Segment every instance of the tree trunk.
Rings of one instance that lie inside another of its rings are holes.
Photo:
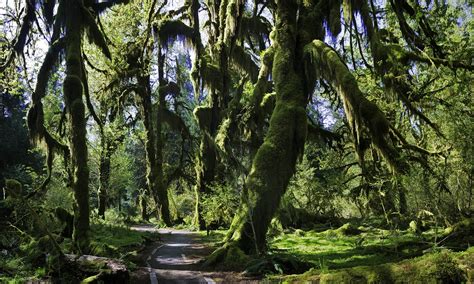
[[[254,159],[250,174],[246,182],[242,196],[240,208],[234,219],[226,239],[227,244],[231,243],[235,244],[246,253],[259,253],[265,250],[266,244],[266,234],[270,223],[291,178],[294,173],[297,157],[302,154],[307,130],[307,121],[305,108],[306,102],[303,79],[295,53],[297,49],[296,36],[297,29],[296,20],[297,4],[291,1],[277,1],[275,53],[273,69],[272,73],[275,85],[276,94],[276,105],[271,118],[268,132]]]
[[[195,210],[194,225],[201,230],[206,229],[206,225],[202,216],[202,207],[200,203],[201,195],[210,191],[209,186],[216,180],[218,159],[215,147],[215,139],[220,125],[222,121],[222,113],[227,107],[230,100],[230,78],[229,67],[230,55],[235,42],[242,11],[243,3],[236,3],[237,1],[224,1],[219,5],[218,13],[219,23],[218,30],[214,28],[214,34],[210,37],[215,40],[209,44],[216,44],[217,48],[216,55],[212,61],[217,63],[221,77],[220,86],[213,86],[209,93],[210,99],[210,120],[205,123],[199,122],[201,129],[203,133],[201,138],[200,151],[197,157],[196,170],[197,181],[195,189]],[[199,5],[197,0],[191,8],[191,17],[195,19]],[[202,47],[198,37],[195,43],[195,49],[198,53]],[[195,73],[192,73],[194,85],[198,84]],[[197,19],[193,23],[194,29],[200,23]],[[234,11],[228,15],[227,11]],[[237,6],[241,7],[238,10]],[[215,42],[216,38],[219,41]]]
[[[166,187],[166,183],[162,180],[164,179],[162,164],[162,150],[163,144],[161,136],[161,122],[159,130],[157,129],[158,125],[154,126],[153,121],[153,107],[151,99],[151,94],[149,77],[139,77],[139,83],[142,88],[141,93],[142,112],[146,138],[145,145],[146,158],[147,176],[146,174],[148,188],[153,197],[156,204],[159,208],[160,216],[166,225],[171,225],[169,212],[169,208]],[[160,145],[157,147],[158,139]]]
[[[164,179],[165,179],[163,166],[163,150],[165,142],[163,138],[162,130],[163,120],[163,112],[166,107],[166,94],[159,91],[159,99],[157,107],[156,126],[156,160],[155,158],[156,178],[155,183],[157,190],[158,197],[160,201],[160,205],[161,217],[163,221],[167,226],[171,226],[171,221],[170,216],[167,183]],[[160,49],[158,57],[158,63],[159,73],[160,87],[165,86],[167,83],[164,78],[164,62],[165,58]]]
[[[155,184],[156,178],[156,172],[154,168],[156,164],[155,159],[156,159],[155,148],[155,139],[152,122],[153,115],[152,114],[152,105],[149,88],[149,80],[145,78],[140,78],[139,81],[140,84],[144,89],[140,95],[141,96],[142,116],[145,132],[145,144],[146,166],[146,176],[148,191],[151,194],[155,201],[157,206],[159,206],[159,201],[156,192],[156,188]]]
[[[198,227],[201,230],[206,230],[206,225],[204,219],[202,215],[202,206],[200,200],[202,195],[211,192],[209,187],[214,180],[215,174],[215,169],[217,161],[216,151],[213,146],[213,142],[208,140],[212,139],[209,134],[203,133],[201,139],[200,149],[198,155],[196,165],[196,169],[197,179],[195,189],[195,205],[194,226]]]
[[[89,190],[88,186],[89,178],[89,171],[87,163],[88,159],[86,132],[86,128],[85,107],[83,101],[83,87],[81,78],[82,74],[81,66],[82,66],[81,48],[82,40],[82,33],[81,29],[83,20],[80,12],[82,8],[82,4],[80,0],[75,0],[70,3],[66,9],[66,76],[63,87],[64,88],[65,104],[68,115],[68,120],[70,133],[69,138],[71,154],[71,164],[73,172],[72,190],[73,188],[75,202],[74,207],[74,223],[73,242],[76,249],[83,253],[87,253],[89,246]]]
[[[147,207],[146,196],[145,191],[140,197],[140,201],[141,219],[144,221],[148,221]]]
[[[110,176],[111,154],[108,148],[108,144],[103,140],[102,147],[100,156],[99,175],[99,180],[100,182],[98,198],[98,215],[103,219],[105,219],[105,212],[107,205],[107,197],[108,199],[107,193],[109,186]],[[102,140],[106,139],[103,135]]]

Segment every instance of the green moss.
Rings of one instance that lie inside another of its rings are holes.
[[[275,100],[276,94],[274,93],[268,93],[264,95],[262,100],[260,104],[260,107],[265,110],[266,113],[271,113],[271,112],[274,108],[275,104]]]
[[[469,269],[464,268],[464,272],[456,259],[462,259],[466,254],[472,256],[472,252],[459,254],[448,252],[442,252],[427,255],[417,258],[396,263],[392,263],[372,266],[361,266],[324,272],[317,270],[311,270],[304,274],[285,277],[285,282],[314,281],[321,283],[460,283],[468,279]]]
[[[189,45],[191,45],[193,39],[195,34],[193,29],[185,24],[179,20],[172,20],[166,19],[159,22],[158,29],[159,37],[162,44],[166,46],[168,41],[177,39],[180,37],[184,37]]]
[[[215,141],[216,145],[222,150],[225,151],[226,140],[228,139],[228,131],[231,125],[231,121],[232,122],[230,118],[226,118],[221,124],[219,128],[219,130],[216,136]]]
[[[337,233],[341,235],[347,236],[352,235],[358,235],[362,232],[356,226],[350,223],[347,223],[343,225],[336,230],[334,231]]]

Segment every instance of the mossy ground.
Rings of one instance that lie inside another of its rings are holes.
[[[57,267],[61,267],[61,263],[56,263],[56,260],[41,249],[41,239],[38,241],[32,240],[22,245],[15,251],[10,251],[6,254],[0,255],[0,283],[23,283],[31,281],[51,279],[59,277],[61,279],[74,279],[74,272],[69,272],[63,268],[60,272]],[[158,240],[158,235],[150,232],[142,232],[131,230],[128,226],[108,223],[96,220],[91,227],[91,254],[98,256],[110,258],[116,258],[124,261],[129,269],[133,270],[137,266],[133,263],[138,260],[139,252],[148,241]],[[69,253],[73,247],[70,239],[65,239],[60,243],[61,247],[65,253]]]
[[[283,234],[273,239],[270,243],[270,247],[279,254],[297,256],[300,260],[308,262],[322,269],[333,269],[350,267],[362,265],[372,265],[397,261],[407,258],[421,255],[423,250],[430,246],[423,237],[404,231],[393,231],[378,229],[369,229],[361,228],[363,231],[358,234],[344,234],[340,227],[339,229],[329,230],[321,232],[296,230],[293,233]]]
[[[454,252],[444,247],[435,246],[435,230],[431,230],[421,234],[415,234],[409,231],[389,230],[352,226],[352,230],[347,230],[347,224],[339,228],[327,230],[322,232],[297,230],[277,236],[270,243],[271,250],[274,254],[284,257],[294,256],[299,260],[309,263],[313,268],[304,274],[285,276],[276,274],[268,277],[272,280],[287,282],[314,281],[324,283],[409,283],[413,282],[428,283],[454,283],[473,280],[474,256],[474,251],[471,247],[467,251]]]
[[[444,231],[432,229],[422,233],[415,233],[409,230],[391,230],[375,228],[371,226],[358,226],[351,223],[347,223],[339,227],[322,231],[304,231],[299,229],[279,234],[269,241],[269,252],[265,257],[246,260],[246,267],[239,267],[250,275],[265,274],[269,280],[287,282],[313,280],[328,283],[342,283],[358,281],[362,283],[383,282],[423,281],[422,279],[436,283],[442,281],[473,279],[474,257],[474,250],[470,248],[466,251],[454,252],[447,249],[458,250],[466,249],[458,246],[451,246],[442,235]],[[205,231],[201,233],[202,240],[206,245],[217,248],[225,235],[225,231],[212,231],[208,236]],[[306,273],[288,276],[284,274],[302,273]],[[227,256],[224,261],[233,261]]]

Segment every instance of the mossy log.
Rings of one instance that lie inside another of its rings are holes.
[[[89,255],[76,256],[67,254],[66,257],[67,264],[74,269],[74,274],[87,276],[83,279],[81,283],[129,283],[129,272],[125,264],[119,260]]]

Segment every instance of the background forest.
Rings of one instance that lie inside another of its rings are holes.
[[[472,281],[474,186],[473,40],[474,32],[473,7],[471,1],[415,0],[315,0],[294,1],[192,0],[179,1],[143,0],[1,0],[0,9],[0,281],[83,279],[92,272],[77,274],[61,260],[70,255],[95,255],[124,260],[131,271],[138,266],[138,247],[158,236],[129,230],[133,223],[198,230],[215,250],[205,261],[206,268],[232,270],[287,281],[311,280],[349,282],[354,275],[367,282],[397,282],[407,276],[438,281]],[[413,258],[413,271],[358,270],[353,267],[397,262]],[[283,275],[307,272],[292,279]]]

